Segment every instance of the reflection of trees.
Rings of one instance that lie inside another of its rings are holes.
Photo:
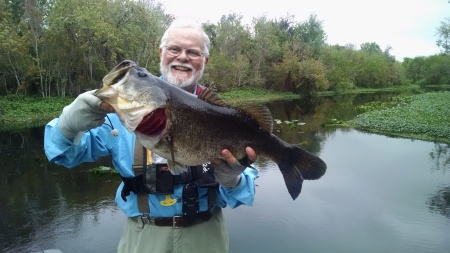
[[[354,107],[354,100],[359,95],[352,94],[348,95],[341,95],[326,97],[306,97],[299,100],[272,102],[268,106],[273,115],[274,119],[286,120],[290,121],[295,120],[306,124],[292,128],[286,125],[276,126],[282,129],[280,133],[276,132],[277,135],[286,142],[294,144],[306,143],[306,149],[314,153],[320,153],[322,145],[329,135],[333,133],[335,129],[325,129],[320,126],[331,118],[336,118],[344,120],[352,119],[356,115]]]
[[[428,207],[430,211],[443,215],[445,217],[450,219],[450,186],[441,186],[434,195],[431,196],[427,202]],[[429,154],[430,158],[434,161],[434,165],[432,170],[441,171],[445,173],[450,166],[450,144],[445,144],[435,143],[434,148]]]
[[[0,184],[0,202],[2,206],[0,210],[0,249],[15,248],[19,245],[23,245],[40,236],[44,236],[48,238],[55,232],[55,226],[63,226],[78,230],[83,223],[84,215],[88,214],[94,216],[94,221],[105,207],[114,206],[114,196],[120,178],[116,176],[104,176],[98,177],[86,171],[100,164],[110,165],[110,158],[101,159],[100,163],[94,164],[88,163],[71,170],[48,162],[43,149],[43,128],[35,128],[23,133],[0,133],[0,165],[2,169]]]
[[[430,211],[443,215],[445,217],[450,219],[450,186],[445,186],[447,187],[442,187],[432,196],[430,198],[427,202],[428,207]]]
[[[450,146],[449,144],[445,144],[435,143],[434,149],[430,152],[430,158],[434,161],[434,165],[433,170],[441,170],[445,172],[445,171],[449,166],[450,168]]]

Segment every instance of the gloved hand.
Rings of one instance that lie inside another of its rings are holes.
[[[69,105],[64,108],[61,115],[60,114],[58,125],[61,131],[67,138],[72,140],[76,137],[79,132],[83,132],[90,129],[95,128],[102,125],[105,121],[105,117],[108,112],[100,107],[102,101],[97,97],[93,95],[96,90],[92,90],[81,94]]]
[[[248,167],[243,165],[225,148],[221,153],[225,160],[226,161],[219,159],[215,159],[211,162],[215,163],[214,167],[214,171],[215,177],[217,182],[224,187],[229,188],[233,188],[237,186],[241,179],[241,173]],[[248,160],[252,161],[256,160],[256,155],[253,149],[247,147],[246,151],[248,158]]]

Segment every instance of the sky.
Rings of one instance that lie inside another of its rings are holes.
[[[404,57],[430,56],[439,53],[440,49],[436,46],[437,36],[437,29],[446,18],[450,18],[450,5],[449,0],[326,0],[268,0],[264,1],[244,0],[191,0],[187,1],[173,0],[155,0],[165,6],[165,13],[172,14],[176,17],[194,19],[200,22],[218,23],[222,16],[234,13],[242,15],[244,23],[251,24],[252,18],[264,16],[271,18],[279,18],[293,15],[296,22],[306,22],[311,14],[315,14],[318,20],[322,21],[323,28],[327,36],[327,43],[331,45],[339,44],[340,45],[353,44],[359,47],[362,43],[371,42],[377,43],[383,51],[389,46],[393,49],[389,52],[395,56],[397,60],[402,61]]]

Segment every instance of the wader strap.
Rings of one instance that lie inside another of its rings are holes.
[[[211,211],[214,207],[216,203],[216,199],[217,195],[216,190],[217,187],[208,187],[208,210],[210,210]]]
[[[150,213],[149,205],[149,201],[148,198],[149,198],[148,194],[139,194],[137,195],[138,203],[138,208],[139,212],[144,213]]]
[[[136,165],[140,164],[141,161],[143,161],[143,166],[134,166],[133,165],[133,169],[136,177],[142,174],[143,174],[143,167],[148,165],[152,163],[151,152],[144,147],[136,140],[135,142],[134,163]],[[138,193],[137,196],[138,204],[138,208],[139,212],[144,213],[150,213],[148,195],[147,193]]]

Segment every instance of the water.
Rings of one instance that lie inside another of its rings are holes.
[[[327,174],[319,181],[305,181],[301,195],[293,202],[286,193],[281,175],[274,163],[265,163],[258,181],[257,196],[254,207],[240,210],[226,210],[232,252],[443,252],[449,252],[450,248],[450,202],[449,195],[450,175],[442,168],[438,171],[434,165],[436,161],[431,159],[429,154],[435,151],[435,144],[426,142],[392,138],[354,131],[337,131],[328,136],[319,155],[327,162],[328,168]],[[443,188],[446,189],[447,200],[441,198]]]
[[[287,120],[296,119],[307,124],[290,128],[285,125],[277,126],[277,135],[291,143],[303,143],[307,149],[319,155],[328,164],[328,171],[321,180],[304,182],[302,193],[295,202],[290,198],[277,165],[260,157],[255,165],[260,169],[260,176],[257,180],[257,194],[253,207],[242,206],[234,210],[229,208],[224,209],[230,240],[231,252],[431,252],[450,253],[450,145],[369,134],[350,129],[324,128],[319,126],[329,118],[348,119],[354,116],[353,105],[372,99],[382,100],[389,98],[390,94],[365,94],[289,102],[272,103],[268,105],[276,118]],[[30,252],[59,247],[64,253],[77,252],[115,252],[122,230],[125,217],[114,203],[114,193],[121,179],[109,175],[97,176],[87,171],[99,164],[109,166],[109,159],[105,158],[95,164],[84,164],[78,168],[70,170],[47,162],[43,152],[43,128],[37,128],[21,133],[0,133],[0,165],[2,169],[0,180],[0,252]]]

